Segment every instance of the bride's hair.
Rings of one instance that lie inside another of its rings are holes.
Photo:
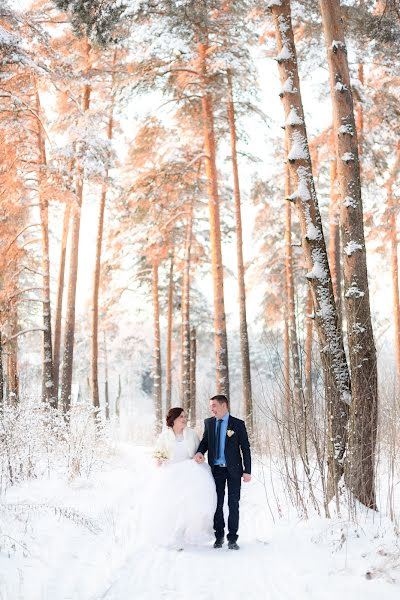
[[[170,409],[169,410],[166,417],[166,421],[167,427],[171,427],[172,429],[175,420],[181,415],[183,411],[183,407],[174,407]]]

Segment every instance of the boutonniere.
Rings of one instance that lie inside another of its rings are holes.
[[[227,430],[227,435],[229,438],[233,436],[235,433],[235,431],[230,429]]]

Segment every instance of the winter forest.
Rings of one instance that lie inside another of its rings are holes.
[[[0,0],[0,600],[182,599],[213,600],[220,597],[221,585],[232,598],[287,600],[353,598],[357,590],[367,599],[400,597],[400,307],[397,218],[400,193],[400,1],[393,0]],[[232,414],[246,421],[253,455],[253,480],[241,488],[241,552],[217,555],[208,546],[177,552],[149,547],[139,534],[144,490],[153,467],[152,449],[171,406],[183,407],[200,438],[213,394],[226,394]]]

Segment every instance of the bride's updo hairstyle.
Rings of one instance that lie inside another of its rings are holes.
[[[166,423],[167,427],[173,428],[174,422],[183,412],[183,408],[181,407],[174,407],[170,409],[169,410],[166,417]]]

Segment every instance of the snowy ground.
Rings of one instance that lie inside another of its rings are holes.
[[[272,519],[260,475],[242,489],[240,540],[241,551],[215,550],[210,546],[185,548],[180,552],[148,546],[137,538],[140,501],[151,465],[150,448],[122,445],[100,472],[93,474],[89,480],[83,478],[70,483],[60,480],[37,480],[10,489],[0,504],[0,600],[152,600],[165,599],[218,600],[222,597],[251,600],[350,600],[357,596],[367,600],[397,600],[400,596],[400,558],[399,545],[390,523],[382,515],[361,517],[357,527],[344,520],[316,518],[307,521],[299,520],[295,515]]]

